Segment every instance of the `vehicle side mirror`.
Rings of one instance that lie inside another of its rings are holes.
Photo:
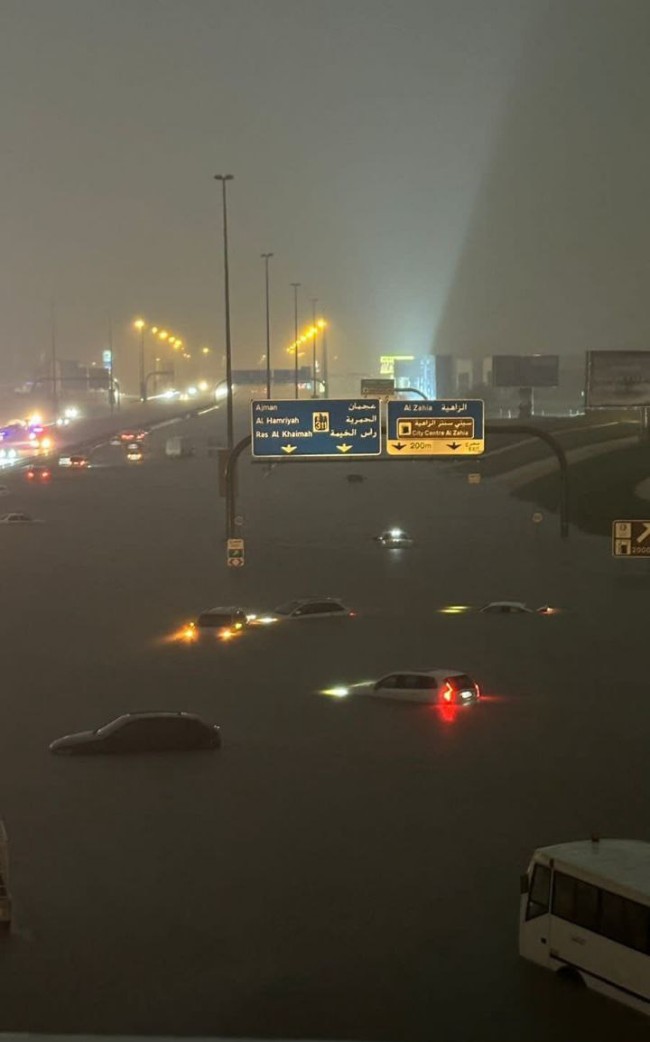
[[[520,895],[527,894],[529,891],[529,882],[528,875],[525,873],[520,876]]]

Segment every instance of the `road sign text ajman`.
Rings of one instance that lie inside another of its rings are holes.
[[[253,458],[262,459],[276,458],[281,459],[316,458],[338,459],[356,456],[376,456],[381,454],[381,428],[379,399],[256,400],[252,401],[251,428],[251,445]]]

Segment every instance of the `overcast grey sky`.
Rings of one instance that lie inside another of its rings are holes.
[[[221,229],[216,171],[235,174],[230,193],[234,364],[256,365],[264,349],[262,250],[272,250],[273,335],[278,348],[289,340],[293,323],[290,281],[303,282],[302,312],[306,320],[310,297],[318,297],[331,324],[334,350],[354,368],[371,366],[378,353],[429,351],[526,36],[546,0],[1,0],[0,81],[2,100],[2,316],[0,360],[29,360],[48,345],[50,299],[55,297],[61,354],[91,359],[105,346],[106,312],[112,311],[118,348],[129,350],[128,322],[140,313],[177,331],[192,345],[223,346]]]
[[[587,347],[647,346],[649,268],[647,234],[650,3],[645,0],[0,0],[1,178],[2,227],[0,360],[11,378],[48,346],[50,299],[55,298],[60,354],[95,359],[106,343],[106,314],[112,312],[119,357],[134,372],[136,346],[128,324],[139,313],[180,333],[194,350],[205,344],[223,350],[220,198],[214,172],[234,173],[230,194],[234,365],[255,365],[264,351],[263,266],[258,254],[271,249],[273,336],[278,361],[293,329],[290,281],[301,281],[301,313],[306,322],[315,295],[332,326],[331,343],[344,368],[374,370],[380,353],[421,353],[436,348],[463,356],[498,351],[583,350]]]

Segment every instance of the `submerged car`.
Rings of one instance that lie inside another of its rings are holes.
[[[181,632],[181,636],[188,641],[196,640],[202,635],[214,635],[226,639],[240,633],[249,623],[249,617],[243,608],[235,606],[215,607],[202,611],[195,621],[187,623]]]
[[[49,746],[50,752],[62,755],[136,753],[170,751],[187,751],[217,749],[221,744],[220,729],[217,725],[206,722],[194,714],[183,712],[133,712],[121,716],[100,728],[71,734],[54,741]]]
[[[480,690],[478,685],[468,674],[455,670],[434,667],[418,670],[401,671],[390,673],[376,680],[369,680],[348,685],[339,685],[323,690],[323,694],[341,698],[352,696],[367,696],[402,701],[425,703],[439,705],[467,705],[478,701],[480,697]]]
[[[339,598],[329,597],[309,597],[290,601],[277,607],[272,611],[259,617],[253,615],[250,620],[254,622],[271,621],[293,621],[307,619],[342,617],[353,617],[357,614],[346,606]]]
[[[38,465],[31,465],[26,471],[26,478],[31,481],[48,481],[51,477],[51,471],[49,467]]]
[[[374,537],[375,541],[379,542],[383,546],[387,548],[403,548],[413,546],[413,539],[403,530],[399,528],[391,528]]]
[[[524,602],[514,601],[491,601],[480,607],[468,605],[449,605],[437,610],[442,614],[459,614],[474,613],[508,615],[548,615],[557,614],[560,609],[545,605],[535,608],[528,607]]]
[[[39,519],[35,519],[30,515],[23,512],[14,512],[3,516],[5,517],[0,518],[0,524],[14,525],[41,523]]]

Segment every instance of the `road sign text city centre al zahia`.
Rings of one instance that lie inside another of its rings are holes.
[[[388,401],[387,447],[390,456],[451,456],[477,455],[484,452],[484,401],[472,399],[439,399],[426,401],[394,401]]]
[[[266,400],[252,400],[251,446],[253,458],[261,459],[322,458],[336,459],[363,456],[377,456],[381,454],[381,424],[379,399],[360,398],[356,399]]]

